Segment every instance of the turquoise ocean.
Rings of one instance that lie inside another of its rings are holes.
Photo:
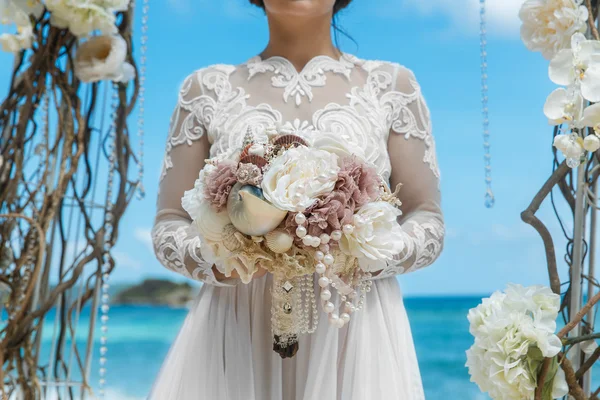
[[[476,385],[470,382],[465,363],[466,359],[465,352],[472,344],[472,338],[468,330],[469,325],[466,317],[469,310],[481,302],[480,297],[417,297],[404,299],[409,317],[416,347],[427,400],[485,400],[490,398],[480,392]],[[188,311],[186,308],[176,308],[149,306],[112,306],[109,312],[106,375],[106,400],[136,400],[145,398],[175,337]],[[92,388],[98,388],[100,334],[99,329],[95,339],[93,366],[90,382]],[[89,308],[82,313],[77,346],[83,352],[89,313]],[[48,329],[43,334],[42,361],[52,350],[49,345],[52,332]],[[56,316],[54,311],[48,315],[48,322]],[[65,346],[72,346],[67,340]]]

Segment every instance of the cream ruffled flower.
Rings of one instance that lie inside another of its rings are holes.
[[[505,293],[496,292],[489,298],[484,299],[480,305],[469,311],[470,332],[475,338],[474,344],[467,352],[467,366],[473,382],[477,384],[483,392],[488,392],[494,400],[532,399],[537,385],[537,375],[544,357],[554,358],[563,346],[560,340],[554,333],[561,298],[548,288],[542,286],[524,287],[520,285],[509,285]],[[552,398],[560,398],[567,394],[568,388],[563,374],[557,372],[554,376],[548,376],[547,384],[552,384]]]
[[[391,260],[404,249],[403,232],[396,218],[401,215],[401,211],[387,202],[378,201],[367,204],[357,211],[353,218],[353,229],[351,233],[344,233],[339,243],[341,250],[346,254],[357,258],[362,269],[366,271],[374,271],[382,269],[385,265],[386,261]]]
[[[595,40],[587,40],[583,34],[577,33],[572,38],[572,49],[564,49],[558,52],[555,57],[551,60],[549,67],[549,76],[552,81],[559,85],[568,86],[579,83],[582,97],[592,102],[596,102],[600,101],[600,42]]]
[[[572,35],[578,32],[585,32],[588,15],[588,9],[582,4],[582,0],[527,0],[522,4],[519,15],[522,22],[521,31],[521,38],[528,49],[532,51],[540,51],[546,59],[550,59],[561,50],[569,47]]]
[[[321,150],[300,146],[285,151],[283,155],[273,160],[269,168],[263,176],[262,187],[264,197],[276,207],[282,210],[301,212],[312,205],[318,197],[330,193],[334,188],[339,169],[337,155]]]
[[[119,36],[94,36],[85,42],[78,48],[75,61],[75,71],[78,78],[85,82],[95,82],[101,80],[110,80],[120,82],[124,82],[133,79],[135,75],[135,71],[132,65],[125,61],[127,54],[127,44],[123,38]]]
[[[58,28],[69,29],[73,35],[80,37],[86,36],[92,32],[98,30],[103,34],[108,35],[117,33],[116,18],[113,9],[106,8],[91,1],[63,0],[46,0],[46,6],[51,13],[51,23]]]
[[[366,157],[362,148],[351,143],[350,141],[346,140],[338,134],[331,132],[319,132],[319,134],[313,139],[312,144],[313,147],[336,154],[340,159],[351,156],[355,156],[360,161],[366,162]]]

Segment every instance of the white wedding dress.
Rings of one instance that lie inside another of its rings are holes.
[[[321,55],[312,58],[300,72],[287,59],[275,56],[264,60],[257,56],[240,65],[215,65],[195,71],[183,82],[167,142],[152,238],[157,258],[169,269],[204,283],[153,385],[150,400],[423,400],[424,394],[409,323],[396,275],[413,271],[431,264],[443,248],[444,229],[439,188],[440,177],[428,110],[415,77],[409,69],[394,63],[365,60],[344,53],[339,59]],[[286,125],[301,136],[309,137],[327,131],[337,134],[350,145],[359,146],[385,179],[403,184],[399,197],[403,203],[400,223],[404,233],[405,249],[375,277],[363,309],[353,314],[350,322],[341,329],[330,326],[323,311],[317,329],[314,334],[300,336],[298,353],[293,358],[283,359],[273,351],[270,319],[272,275],[268,274],[246,285],[235,279],[218,281],[200,251],[200,240],[181,204],[183,193],[193,187],[206,157],[224,156],[240,147],[247,128],[273,124]]]

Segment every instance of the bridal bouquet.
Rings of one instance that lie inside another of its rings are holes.
[[[383,268],[388,260],[403,250],[402,230],[397,222],[400,202],[378,175],[374,167],[366,161],[360,148],[355,148],[331,133],[319,133],[313,143],[285,128],[270,126],[260,136],[263,140],[256,140],[252,127],[248,128],[242,146],[226,155],[207,160],[192,190],[186,192],[182,200],[183,207],[192,217],[201,237],[203,257],[228,277],[235,269],[245,284],[260,267],[273,274],[272,303],[272,332],[274,336],[274,350],[284,357],[292,357],[298,349],[298,334],[315,332],[319,317],[313,279],[318,274],[319,301],[331,324],[339,329],[349,322],[351,314],[363,306],[365,293],[370,290],[372,272]],[[338,292],[339,304],[334,304],[330,287]]]

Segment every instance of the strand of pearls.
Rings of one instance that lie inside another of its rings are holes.
[[[487,65],[487,34],[486,11],[486,0],[480,0],[480,46],[481,68],[481,95],[483,123],[484,155],[485,180],[486,188],[484,204],[488,208],[494,207],[495,199],[491,185],[492,181],[491,174],[491,163],[489,122],[488,102]]]
[[[112,244],[110,242],[112,234],[113,213],[112,210],[112,191],[114,180],[114,174],[116,166],[116,158],[117,152],[115,140],[115,132],[118,115],[118,88],[116,84],[113,84],[113,91],[111,109],[111,124],[108,141],[109,166],[107,182],[105,227],[104,249],[102,269],[101,300],[101,326],[99,370],[99,396],[103,399],[105,395],[107,350],[108,314],[110,308],[109,303],[109,281],[110,261],[109,254]]]
[[[354,305],[352,300],[356,297],[356,293],[353,289],[350,293],[344,294],[341,291],[343,282],[330,271],[331,266],[336,262],[330,251],[330,241],[338,242],[342,238],[343,234],[350,234],[354,231],[354,226],[349,224],[343,226],[342,231],[338,230],[333,231],[330,235],[324,233],[318,237],[309,235],[306,226],[306,216],[302,213],[297,213],[294,218],[295,221],[298,225],[295,232],[305,246],[317,249],[314,254],[315,259],[317,263],[315,269],[316,273],[319,275],[318,284],[321,289],[320,295],[321,301],[321,308],[327,314],[330,324],[340,329],[350,321],[352,313],[362,308],[365,300],[365,293],[370,290],[371,281],[369,280],[370,274],[366,275],[367,279],[361,282],[359,286],[361,292],[357,306]],[[337,306],[332,301],[332,294],[330,287],[336,289],[339,295],[340,302]]]
[[[137,127],[137,134],[139,139],[138,160],[138,167],[139,169],[137,191],[137,198],[141,200],[145,197],[145,189],[143,183],[143,176],[144,170],[143,161],[144,151],[143,153],[144,141],[144,128],[145,94],[147,41],[149,1],[150,0],[143,0],[142,13],[141,40],[140,53],[139,84],[138,114]]]

